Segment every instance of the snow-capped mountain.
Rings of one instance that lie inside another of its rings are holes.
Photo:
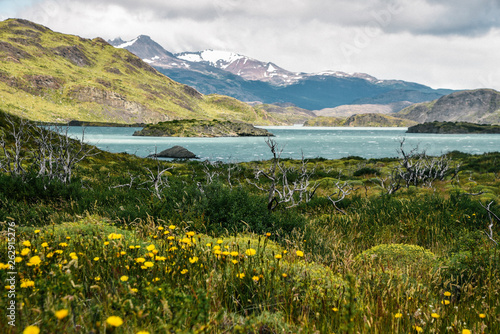
[[[396,80],[380,80],[368,74],[362,73],[348,73],[337,71],[327,71],[316,73],[293,72],[286,70],[271,62],[265,62],[233,52],[209,50],[173,54],[147,36],[142,35],[130,41],[124,41],[119,38],[108,42],[116,47],[126,48],[162,73],[174,80],[192,86],[205,95],[215,93],[228,95],[247,102],[280,103],[292,103],[299,107],[310,110],[316,110],[350,104],[362,104],[391,105],[394,112],[409,104],[433,100],[452,92],[451,90],[436,90],[420,84]]]
[[[231,52],[212,50],[205,50],[198,52],[186,52],[175,54],[177,58],[192,62],[204,63],[216,68],[224,70],[239,76],[246,80],[257,80],[271,83],[279,86],[292,84],[303,78],[304,73],[296,73],[288,71],[271,62],[264,62],[246,56]]]

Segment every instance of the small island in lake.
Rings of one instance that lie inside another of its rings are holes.
[[[422,133],[445,134],[500,134],[500,125],[480,124],[471,123],[463,122],[441,122],[435,121],[416,125],[408,128],[407,133]]]
[[[162,122],[155,124],[147,124],[142,130],[134,132],[133,136],[178,137],[228,137],[251,136],[273,136],[273,134],[264,129],[257,128],[250,124],[239,122],[212,120],[201,120],[189,119],[187,120],[177,120]]]

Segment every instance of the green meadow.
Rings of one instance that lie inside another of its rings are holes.
[[[51,134],[1,113],[0,186],[0,278],[3,282],[0,303],[0,332],[5,333],[432,333],[497,333],[500,329],[500,270],[499,233],[500,153],[475,155],[453,152],[445,157],[411,156],[409,161],[424,171],[411,180],[403,159],[369,159],[350,157],[337,160],[316,159],[305,161],[284,159],[228,164],[193,161],[162,161],[106,152]],[[16,302],[12,327],[9,318],[12,300]],[[25,135],[15,137],[14,132],[22,128]]]

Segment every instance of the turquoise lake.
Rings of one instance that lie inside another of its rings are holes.
[[[281,157],[299,159],[303,154],[305,158],[318,158],[336,159],[351,156],[359,156],[365,158],[397,157],[400,140],[405,137],[405,147],[409,149],[418,145],[420,151],[424,150],[430,155],[439,155],[455,150],[468,153],[479,154],[486,152],[500,151],[500,134],[472,134],[468,135],[458,134],[451,135],[435,134],[406,134],[406,128],[347,128],[284,126],[263,127],[275,135],[274,139],[283,150]],[[172,137],[147,137],[131,136],[138,128],[112,127],[86,127],[84,141],[105,150],[116,153],[125,152],[142,157],[178,145],[182,146],[191,151],[204,160],[230,162],[240,162],[258,160],[266,160],[272,157],[263,137],[186,138]],[[83,127],[69,127],[69,136],[81,139]]]

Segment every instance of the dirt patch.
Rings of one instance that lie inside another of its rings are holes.
[[[71,46],[61,46],[54,49],[54,52],[58,55],[65,58],[74,64],[80,67],[82,67],[92,65],[92,63],[84,53],[85,52],[81,51],[79,47],[75,45]]]

